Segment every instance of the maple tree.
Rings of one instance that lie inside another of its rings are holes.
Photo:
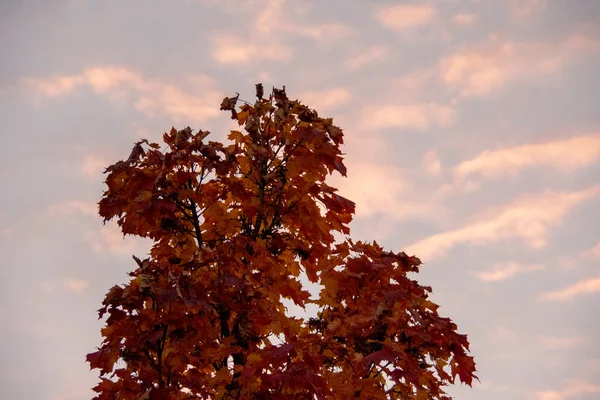
[[[310,108],[288,98],[284,89],[276,89],[265,99],[262,84],[257,84],[254,105],[236,97],[224,99],[221,106],[243,129],[230,131],[231,145],[205,140],[210,132],[172,129],[163,136],[166,148],[146,140],[136,143],[128,159],[107,167],[106,189],[99,203],[99,214],[107,221],[116,218],[122,233],[151,239],[153,243],[148,258],[133,257],[137,265],[128,284],[114,286],[108,292],[99,311],[100,318],[107,317],[100,348],[86,357],[90,365],[101,373],[95,399],[143,400],[155,399],[450,399],[443,389],[457,378],[470,386],[476,370],[466,335],[457,333],[454,322],[437,314],[438,306],[427,298],[431,290],[406,276],[419,271],[419,258],[385,250],[376,243],[354,242],[347,236],[355,205],[324,182],[333,171],[346,176],[340,145],[344,142],[342,130]],[[319,311],[313,318],[294,317],[287,311],[283,298],[294,302],[298,306],[315,305]],[[321,284],[321,292],[312,296],[301,281]]]

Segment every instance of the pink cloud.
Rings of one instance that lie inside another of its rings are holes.
[[[213,39],[213,48],[212,55],[216,62],[220,64],[243,64],[251,62],[272,61],[284,62],[289,61],[293,58],[293,52],[291,48],[280,43],[271,41],[261,41],[245,39],[229,34],[216,34]]]
[[[362,52],[358,52],[353,55],[347,59],[345,63],[346,67],[352,70],[357,70],[361,69],[370,64],[372,65],[376,65],[386,59],[389,55],[389,51],[387,47],[380,45],[376,45],[371,47],[370,47]]]
[[[455,24],[462,26],[472,25],[475,21],[477,17],[473,14],[465,13],[462,13],[454,15],[453,20]]]
[[[562,389],[556,390],[541,391],[536,393],[536,400],[559,400],[578,399],[583,398],[580,396],[591,395],[600,393],[600,386],[592,384],[582,380],[572,380],[565,383]]]
[[[135,238],[129,235],[124,237],[118,226],[114,223],[108,223],[102,226],[99,230],[89,231],[84,234],[84,239],[91,247],[94,252],[101,253],[108,253],[118,255],[123,255],[140,254],[148,252],[150,245],[150,241],[142,238]]]
[[[432,5],[408,4],[392,4],[392,5],[381,7],[376,14],[377,19],[386,27],[392,30],[399,31],[414,29],[428,24],[432,22],[438,11]]]
[[[551,227],[559,224],[571,208],[576,206],[584,201],[600,194],[600,187],[595,187],[577,192],[548,192],[538,195],[524,197],[505,207],[489,213],[489,217],[483,218],[457,229],[437,234],[411,244],[406,250],[409,253],[418,255],[425,261],[443,257],[448,250],[460,244],[477,245],[487,244],[513,238],[519,238],[533,248],[540,248],[546,245],[548,233]]]
[[[297,97],[305,104],[321,113],[322,110],[326,112],[340,107],[346,104],[351,98],[351,92],[346,88],[339,87],[335,88],[299,93]]]
[[[80,172],[82,176],[86,178],[94,181],[98,181],[104,171],[112,162],[107,158],[101,155],[97,154],[88,154],[90,153],[84,155],[80,167]]]
[[[105,95],[117,102],[126,102],[132,99],[135,107],[141,112],[149,117],[153,117],[158,114],[166,114],[177,122],[202,122],[219,114],[218,109],[214,106],[224,97],[215,87],[215,83],[211,77],[200,75],[191,75],[187,77],[186,91],[176,84],[146,78],[134,71],[126,68],[110,66],[86,68],[80,75],[68,76],[53,76],[45,78],[29,78],[24,80],[26,87],[45,97],[54,97],[67,94],[84,85],[91,87],[96,93]]]
[[[519,42],[503,41],[497,36],[491,35],[487,42],[460,50],[453,54],[442,59],[438,66],[440,76],[443,83],[452,88],[456,88],[463,97],[483,96],[503,88],[509,83],[520,79],[535,78],[557,72],[566,64],[592,50],[597,51],[600,47],[598,42],[581,35],[575,34],[555,42]]]
[[[591,135],[577,136],[569,138],[534,144],[530,144],[495,150],[485,150],[472,159],[461,162],[455,169],[455,176],[460,179],[475,175],[480,175],[486,177],[496,177],[506,175],[514,175],[524,168],[539,167],[550,168],[565,172],[569,172],[586,167],[600,159],[600,135]]]
[[[493,269],[494,270],[488,271],[476,272],[477,277],[482,281],[487,282],[495,282],[505,280],[520,274],[527,273],[544,269],[543,265],[524,265],[514,262],[508,262],[510,263],[496,264]]]
[[[571,349],[582,343],[583,341],[582,337],[578,336],[565,336],[561,337],[557,336],[542,336],[539,338],[539,342],[544,349],[555,351],[558,350],[566,350]]]
[[[580,281],[561,290],[556,291],[546,292],[540,295],[540,299],[548,301],[564,301],[569,300],[575,297],[580,296],[585,294],[600,293],[600,277]]]
[[[47,211],[47,215],[51,217],[58,217],[74,213],[77,213],[85,215],[96,216],[98,212],[98,205],[93,202],[85,202],[77,200],[72,200],[61,203],[54,204],[49,207]]]
[[[432,126],[446,127],[452,125],[455,120],[455,110],[449,106],[430,102],[426,103],[411,104],[366,106],[363,111],[362,115],[368,115],[368,117],[364,122],[364,126],[372,128],[386,128],[390,127],[407,128],[418,130],[424,130]]]
[[[88,282],[84,280],[73,279],[69,279],[62,282],[62,286],[66,289],[73,292],[77,293],[81,293],[82,292],[89,286],[89,282]]]
[[[435,176],[439,176],[442,170],[442,166],[437,154],[436,150],[430,150],[424,155],[423,160],[423,165],[430,175]]]
[[[547,0],[509,0],[509,10],[510,14],[513,19],[525,19],[530,17],[544,9],[547,5]]]

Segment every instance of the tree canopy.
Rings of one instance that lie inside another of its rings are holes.
[[[457,379],[471,386],[475,370],[466,335],[458,334],[456,324],[437,313],[438,306],[428,299],[431,289],[406,276],[419,271],[420,260],[403,252],[387,251],[375,242],[353,241],[349,236],[355,204],[325,182],[332,172],[347,176],[341,150],[343,130],[299,101],[288,99],[285,88],[275,89],[265,98],[262,84],[256,84],[256,102],[241,101],[238,96],[224,99],[220,109],[229,112],[240,128],[229,133],[230,145],[208,140],[209,131],[174,128],[163,136],[165,146],[143,140],[135,144],[128,158],[107,167],[106,189],[98,205],[105,222],[115,218],[123,234],[152,239],[149,255],[142,260],[134,255],[135,267],[127,284],[113,286],[106,295],[98,316],[106,319],[101,347],[86,356],[91,367],[100,371],[100,381],[94,389],[97,400],[207,399],[450,399],[443,389]],[[312,317],[294,316],[285,308],[285,298],[302,307],[311,304],[319,311]],[[306,288],[307,281],[321,285],[320,293],[310,293]]]

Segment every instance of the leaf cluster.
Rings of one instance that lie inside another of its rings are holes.
[[[163,135],[165,147],[143,140],[135,144],[129,158],[107,167],[106,189],[99,203],[99,212],[106,222],[115,218],[123,233],[152,239],[153,244],[147,259],[133,257],[136,264],[129,283],[109,289],[98,315],[106,319],[101,347],[86,357],[91,367],[100,370],[101,380],[95,388],[97,400],[190,399],[449,399],[442,388],[458,379],[470,385],[476,371],[466,336],[456,332],[456,324],[438,314],[436,305],[427,298],[431,290],[408,278],[408,272],[418,272],[419,258],[385,250],[376,243],[353,242],[347,235],[356,205],[324,181],[334,171],[346,176],[341,149],[343,130],[298,101],[288,99],[284,86],[265,98],[262,84],[257,85],[255,104],[245,102],[238,108],[239,96],[224,99],[221,105],[241,127],[229,133],[230,145],[206,140],[210,132],[172,129]],[[289,315],[282,300],[287,298],[301,307],[311,304],[319,308],[317,316],[307,320]],[[301,282],[303,275],[323,289],[313,298]],[[335,240],[334,232],[347,236],[340,242]]]

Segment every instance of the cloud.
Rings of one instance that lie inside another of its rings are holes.
[[[567,268],[577,268],[583,265],[597,265],[596,261],[600,261],[600,241],[599,241],[590,248],[578,254],[561,256],[560,261],[562,265]],[[592,263],[589,262],[592,261]]]
[[[345,63],[346,67],[352,70],[358,70],[363,68],[368,65],[377,65],[384,60],[389,56],[389,52],[388,48],[381,45],[376,45],[371,47],[360,53],[355,54],[347,59]]]
[[[600,260],[600,241],[598,241],[593,247],[585,251],[585,252],[581,254],[580,258],[586,260]]]
[[[404,4],[396,4],[383,7],[380,8],[376,14],[376,18],[386,27],[395,31],[401,31],[414,29],[428,24],[432,22],[438,11],[432,5]]]
[[[491,341],[494,343],[498,343],[506,345],[513,345],[518,342],[521,341],[521,337],[518,332],[510,328],[503,326],[497,326],[493,331],[490,336]]]
[[[152,117],[158,114],[166,114],[177,122],[201,122],[219,115],[217,106],[223,95],[215,87],[213,79],[204,75],[189,75],[185,80],[187,91],[182,89],[176,84],[146,78],[134,71],[126,68],[110,66],[100,66],[85,69],[80,75],[66,76],[54,76],[43,78],[28,78],[24,80],[25,86],[39,95],[52,98],[70,93],[82,86],[91,87],[96,93],[106,95],[113,101],[122,102],[132,102],[135,108],[147,116]],[[192,93],[203,93],[200,96]]]
[[[300,7],[294,2],[288,2],[286,5],[284,0],[267,0],[262,10],[257,16],[254,22],[254,32],[262,35],[268,37],[285,33],[291,36],[312,38],[317,41],[335,41],[347,37],[352,34],[352,29],[341,23],[337,22],[333,22],[318,24],[304,23],[299,21],[301,16],[307,15],[307,10]]]
[[[88,154],[90,153],[84,155],[80,167],[80,172],[82,176],[95,182],[101,177],[104,171],[111,163],[108,159],[103,156],[96,154]]]
[[[244,36],[236,35],[226,32],[214,32],[212,36],[212,57],[217,63],[227,65],[237,65],[267,62],[290,62],[294,57],[293,48],[285,44],[286,37],[300,37],[307,38],[317,41],[320,45],[335,42],[352,34],[352,30],[347,26],[338,22],[315,24],[300,22],[302,12],[298,10],[297,4],[285,4],[285,0],[266,0],[260,7],[250,4],[241,5],[235,2],[237,12],[241,12],[253,18],[252,29]],[[253,14],[254,9],[260,10],[258,14]]]
[[[60,96],[73,91],[79,86],[85,82],[82,76],[54,76],[46,79],[28,78],[23,79],[25,86],[37,92],[44,97],[53,98]]]
[[[521,239],[528,245],[534,248],[540,248],[546,246],[548,233],[551,227],[559,224],[568,212],[572,208],[584,201],[600,194],[600,186],[577,192],[548,192],[538,195],[524,197],[501,209],[490,212],[491,216],[474,222],[455,230],[437,234],[414,243],[406,248],[407,253],[415,254],[424,260],[430,260],[442,257],[450,249],[460,244],[477,245],[482,245],[515,238]]]
[[[477,277],[482,281],[487,282],[495,282],[505,280],[520,274],[536,271],[544,269],[544,267],[540,265],[522,265],[515,262],[508,262],[510,263],[498,264],[495,265],[492,271],[485,271],[476,273]]]
[[[217,35],[213,38],[213,48],[212,55],[216,62],[220,64],[243,64],[251,62],[278,61],[283,62],[290,61],[293,57],[293,52],[291,48],[280,43],[265,40],[261,41],[245,39],[229,34]]]
[[[583,339],[579,336],[568,336],[564,337],[550,336],[542,336],[538,339],[542,348],[553,351],[560,350],[566,350],[571,349],[582,343]]]
[[[557,72],[565,65],[575,59],[599,48],[599,43],[584,36],[575,34],[556,42],[519,42],[503,41],[497,36],[492,35],[488,41],[475,46],[463,49],[440,60],[438,67],[439,75],[443,83],[449,87],[455,89],[464,97],[485,96],[504,87],[510,82],[520,79],[530,79]]]
[[[47,215],[51,217],[59,217],[70,214],[74,213],[80,213],[80,214],[96,216],[98,212],[98,204],[91,202],[85,202],[77,200],[70,200],[62,203],[54,204],[49,207],[47,211]]]
[[[455,169],[455,176],[461,179],[473,175],[480,175],[486,177],[496,177],[504,175],[513,175],[522,169],[533,167],[540,167],[551,168],[565,172],[570,172],[587,166],[600,159],[600,135],[577,136],[543,143],[531,144],[496,150],[485,150],[472,159],[460,163]]]
[[[442,168],[441,163],[438,157],[437,153],[435,149],[429,151],[424,155],[423,160],[423,165],[430,175],[435,176],[439,176],[441,172]]]
[[[547,0],[510,0],[508,4],[509,4],[509,10],[510,16],[514,19],[525,19],[544,9],[547,5]]]
[[[462,26],[472,25],[475,21],[477,17],[473,14],[463,13],[458,14],[454,15],[453,20],[455,24]]]
[[[596,394],[600,393],[600,386],[596,385],[580,380],[572,380],[565,383],[563,388],[559,390],[541,391],[536,393],[536,400],[556,400],[579,399],[583,396],[588,395]]]
[[[351,95],[348,89],[340,87],[336,88],[326,89],[315,91],[299,93],[298,97],[302,102],[311,108],[318,110],[320,112],[322,111],[335,109],[344,105],[351,99]]]
[[[341,195],[350,199],[356,203],[356,217],[365,218],[377,215],[384,215],[396,219],[401,219],[417,217],[437,218],[442,212],[442,208],[432,203],[436,200],[430,198],[426,199],[417,198],[411,185],[405,180],[403,171],[397,167],[389,165],[382,165],[360,162],[356,162],[351,165],[347,179],[336,179],[336,183]]]
[[[561,290],[549,292],[546,292],[540,295],[540,299],[548,301],[565,301],[584,294],[600,293],[600,277],[596,278],[580,281]]]
[[[139,254],[148,252],[150,240],[148,239],[133,237],[129,235],[124,237],[118,225],[114,223],[108,223],[97,230],[89,231],[84,234],[84,239],[91,247],[94,252],[101,253],[108,253],[118,255],[124,255]]]
[[[455,120],[455,110],[449,106],[431,102],[427,103],[415,104],[393,105],[369,106],[364,108],[362,115],[368,116],[364,123],[366,127],[373,128],[387,128],[392,127],[405,128],[417,130],[424,130],[434,125],[440,127],[446,127],[452,125]]]
[[[84,291],[89,285],[89,282],[82,280],[72,279],[68,279],[64,281],[63,280],[62,285],[63,287],[68,290],[76,293],[80,293]]]

